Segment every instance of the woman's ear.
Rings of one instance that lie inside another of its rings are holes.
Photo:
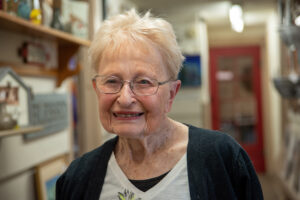
[[[170,99],[172,99],[172,101],[173,101],[181,86],[181,81],[179,80],[175,80],[177,81],[173,81],[171,84],[170,93]]]
[[[94,90],[98,96],[98,91],[96,85],[96,83],[93,79],[92,83]]]
[[[167,112],[170,112],[173,102],[181,86],[181,81],[179,80],[177,80],[170,83],[170,91],[168,92],[170,92],[167,108]]]

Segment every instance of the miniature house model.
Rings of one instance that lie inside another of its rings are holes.
[[[30,88],[28,88],[22,80],[11,68],[5,67],[1,67],[0,70],[0,103],[4,103],[6,104],[7,112],[12,115],[13,119],[17,120],[17,125],[21,127],[21,126],[25,126],[29,125],[29,103],[30,97],[31,91],[30,93]]]

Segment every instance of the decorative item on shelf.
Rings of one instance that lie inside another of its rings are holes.
[[[300,77],[299,73],[300,69],[296,66],[300,65],[300,27],[294,26],[292,18],[292,4],[293,6],[292,0],[285,1],[285,6],[282,0],[278,0],[279,11],[279,15],[281,18],[281,25],[279,30],[280,36],[282,40],[285,44],[287,48],[288,61],[286,66],[285,66],[288,70],[288,76],[276,77],[273,80],[275,87],[283,98],[291,99],[300,98]]]
[[[19,0],[3,0],[2,5],[3,3],[2,7],[3,5],[3,10],[10,14],[15,16],[17,15],[17,11],[19,2]]]
[[[31,91],[29,87],[27,87],[20,77],[10,68],[6,67],[0,67],[0,102],[6,104],[6,108],[8,113],[13,117],[13,119],[17,121],[18,126],[22,127],[24,126],[28,126],[29,124],[29,103],[31,100]]]
[[[59,0],[54,0],[53,5],[53,15],[51,25],[51,27],[59,30],[63,31],[64,29],[61,19],[61,1]]]
[[[300,64],[300,27],[295,24],[295,21],[298,16],[299,18],[300,10],[300,5],[299,0],[285,0],[285,4],[280,0],[279,1],[279,8],[281,20],[281,22],[279,30],[280,36],[282,40],[290,50],[298,51],[297,52],[298,56],[298,64]]]
[[[43,25],[49,27],[51,26],[51,24],[53,16],[53,8],[52,10],[53,5],[53,1],[51,0],[46,0],[42,1],[42,13],[43,19],[42,17]]]
[[[55,43],[47,41],[41,41],[41,45],[43,46],[44,52],[47,58],[45,63],[44,64],[45,69],[57,69],[58,67],[58,47]]]
[[[61,21],[60,16],[60,9],[58,8],[54,8],[53,11],[53,18],[51,23],[51,27],[62,31],[64,30],[64,28]]]
[[[69,123],[69,115],[68,102],[70,97],[68,94],[60,93],[51,93],[47,94],[38,94],[34,96],[30,103],[30,125],[43,125],[44,129],[40,131],[30,134],[24,135],[25,139],[33,139],[47,135],[56,133],[63,130],[67,128]]]
[[[18,5],[17,11],[17,15],[22,18],[28,20],[30,19],[30,13],[31,11],[30,6],[27,1],[28,0],[20,0],[19,4]]]
[[[11,114],[7,112],[6,105],[6,103],[4,102],[0,102],[0,130],[14,129],[13,128],[17,126],[17,121],[14,119],[13,118]]]
[[[62,17],[65,31],[71,33],[76,36],[85,39],[89,38],[88,37],[88,13],[89,9],[88,2],[82,1],[63,1],[62,4]]]
[[[81,38],[85,38],[86,40],[87,36],[87,25],[79,18],[73,15],[70,16],[71,22],[71,30],[72,34],[76,36]]]
[[[21,58],[22,58],[24,63],[32,64],[36,65],[43,66],[51,59],[45,50],[45,49],[41,43],[28,42],[24,42],[20,48],[18,49],[18,53]]]
[[[279,30],[280,36],[282,40],[285,44],[287,47],[291,49],[291,51],[296,51],[297,53],[298,60],[297,61],[299,65],[300,63],[300,27],[292,25],[286,26],[282,25]]]
[[[42,15],[40,7],[40,3],[39,0],[33,0],[33,8],[30,13],[30,21],[35,24],[40,25],[42,21]]]
[[[289,76],[275,77],[273,80],[275,87],[281,96],[288,99],[300,98],[300,76],[298,73],[299,69],[297,69],[297,61],[295,49],[293,45],[291,44],[288,48],[288,61],[289,61],[287,66],[289,70],[288,75]]]
[[[273,79],[273,84],[274,82],[275,87],[279,93],[283,98],[292,99],[296,98],[300,98],[300,79],[295,80],[297,81],[293,81],[288,77],[277,77]]]

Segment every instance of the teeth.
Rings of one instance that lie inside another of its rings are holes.
[[[140,115],[138,114],[117,114],[117,116],[126,118],[127,117],[135,117]]]

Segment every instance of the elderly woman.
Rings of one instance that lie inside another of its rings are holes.
[[[172,120],[167,115],[171,108],[175,97],[181,85],[177,77],[184,59],[178,46],[171,25],[163,19],[151,17],[149,13],[141,17],[133,10],[105,21],[93,40],[90,50],[93,65],[97,74],[93,79],[93,86],[98,98],[98,108],[102,125],[108,132],[118,135],[98,148],[73,161],[65,173],[59,178],[56,188],[57,200],[78,199],[99,200],[148,200],[187,199],[256,200],[263,199],[260,184],[252,164],[244,150],[231,138],[225,134],[218,132],[201,129]]]

